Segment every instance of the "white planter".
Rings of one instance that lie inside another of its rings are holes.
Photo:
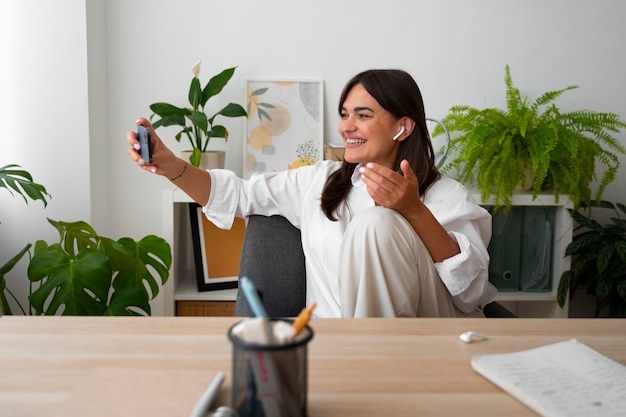
[[[199,168],[204,169],[223,169],[225,165],[225,151],[208,151],[203,153],[202,152]],[[181,151],[180,154],[181,159],[189,162],[189,159],[193,151]]]

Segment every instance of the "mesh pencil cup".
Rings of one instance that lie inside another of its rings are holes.
[[[240,417],[307,417],[307,345],[313,336],[313,330],[307,325],[292,342],[285,344],[262,345],[246,342],[232,333],[237,323],[228,330],[228,336],[233,345],[232,370],[232,407],[236,409]]]

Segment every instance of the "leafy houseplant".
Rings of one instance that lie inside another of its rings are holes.
[[[183,134],[188,138],[193,150],[189,160],[195,167],[199,166],[201,154],[207,151],[207,147],[211,138],[224,138],[227,142],[228,136],[228,131],[224,126],[215,124],[215,118],[219,115],[232,118],[248,116],[242,105],[232,103],[228,104],[216,113],[212,115],[206,113],[205,107],[209,99],[218,95],[230,80],[234,73],[236,67],[226,69],[211,78],[203,89],[198,76],[200,69],[200,63],[193,67],[194,76],[191,81],[188,97],[190,107],[183,108],[163,102],[152,103],[149,108],[153,111],[152,119],[155,115],[161,118],[152,124],[155,129],[161,126],[179,126],[183,128],[174,136],[179,143]]]
[[[612,225],[603,225],[585,214],[580,210],[570,210],[571,215],[578,225],[576,230],[584,230],[576,235],[566,249],[566,256],[571,255],[573,259],[571,270],[564,272],[560,279],[557,294],[557,302],[562,308],[568,295],[573,296],[579,285],[585,285],[588,293],[596,298],[595,317],[599,315],[601,309],[608,308],[608,316],[613,317],[626,317],[626,219],[620,217],[620,212],[626,215],[626,204],[616,204],[606,201],[592,202],[590,208],[612,209],[617,217],[611,217]]]
[[[29,297],[30,303],[38,314],[55,314],[61,306],[65,306],[62,314],[71,315],[150,315],[151,311],[149,303],[158,293],[160,284],[165,284],[171,264],[171,252],[169,244],[163,239],[150,234],[139,241],[126,237],[116,241],[106,237],[99,236],[91,226],[81,221],[70,223],[47,220],[59,231],[60,241],[49,245],[43,241],[36,241],[34,255],[28,267],[28,280],[42,284]],[[156,273],[156,277],[147,269],[148,264]],[[150,293],[146,288],[146,284],[150,287]]]
[[[34,182],[30,173],[21,169],[18,165],[10,164],[0,168],[0,187],[6,188],[12,194],[12,190],[22,196],[28,205],[28,197],[34,201],[41,200],[46,207],[48,194],[44,186]],[[12,314],[8,301],[7,294],[10,296],[19,304],[18,300],[6,285],[6,276],[17,264],[30,249],[32,245],[29,242],[22,250],[0,267],[0,314]]]
[[[64,315],[135,315],[151,313],[149,301],[158,295],[160,284],[165,284],[171,264],[171,250],[169,244],[161,238],[151,235],[145,237],[138,241],[126,237],[115,241],[97,234],[93,228],[83,221],[68,223],[47,219],[59,231],[60,241],[49,245],[43,241],[36,241],[28,269],[28,277],[31,282],[31,293],[29,297],[30,313],[33,309],[35,314],[56,314],[60,312]],[[0,185],[21,195],[28,202],[27,197],[47,203],[45,187],[33,182],[29,172],[16,169],[18,165],[8,165],[0,169]],[[24,314],[28,314],[13,293],[7,288],[5,276],[33,246],[29,244],[0,268],[0,314],[12,314],[6,294],[12,297]]]
[[[546,92],[532,103],[515,88],[507,64],[505,74],[506,96],[506,110],[491,108],[480,110],[466,105],[454,106],[442,121],[451,133],[456,132],[461,133],[452,139],[449,150],[456,157],[444,169],[445,173],[455,168],[460,182],[478,186],[483,202],[492,197],[495,209],[511,207],[513,194],[519,188],[530,182],[534,199],[542,191],[551,190],[557,200],[561,194],[567,195],[575,208],[592,200],[590,184],[596,177],[596,161],[605,166],[594,200],[599,201],[607,185],[614,180],[619,164],[617,153],[625,153],[625,148],[610,134],[626,127],[617,114],[584,110],[562,113],[553,102],[565,92],[579,87],[570,86],[560,90]],[[433,133],[434,137],[444,131],[438,126]]]

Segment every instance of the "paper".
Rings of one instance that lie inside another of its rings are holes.
[[[471,365],[476,371],[543,416],[587,417],[591,416],[616,417],[623,417],[626,409],[626,366],[574,339],[529,350],[504,354],[477,355],[472,358]]]
[[[103,417],[134,417],[141,416],[160,417],[187,416],[215,375],[215,372],[178,370],[154,370],[139,368],[99,368],[68,396],[66,400],[52,410],[49,417],[72,417],[76,416]]]

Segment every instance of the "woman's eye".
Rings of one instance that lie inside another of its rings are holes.
[[[340,118],[342,119],[346,119],[348,117],[347,114],[348,113],[342,113],[344,112],[340,113]]]

